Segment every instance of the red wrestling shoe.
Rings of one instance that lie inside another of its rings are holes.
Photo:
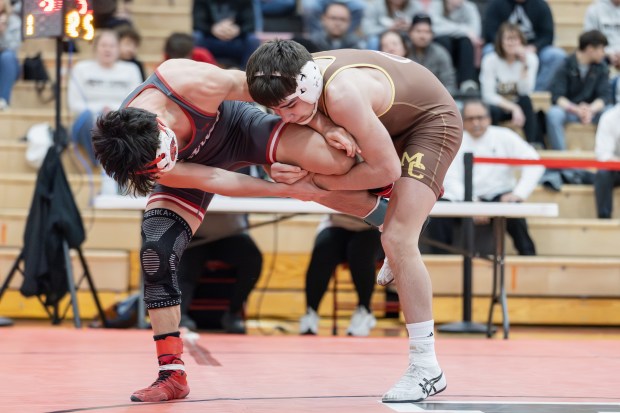
[[[131,401],[138,402],[155,402],[172,400],[185,398],[189,393],[189,387],[187,383],[184,363],[181,358],[183,348],[182,339],[177,337],[168,336],[163,340],[156,340],[159,365],[159,374],[157,380],[148,387],[134,392],[131,396]]]

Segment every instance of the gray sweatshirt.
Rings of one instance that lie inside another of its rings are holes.
[[[600,30],[607,38],[609,43],[608,50],[616,52],[620,52],[620,6],[616,6],[609,0],[599,0],[587,8],[584,24],[584,31],[595,30]]]
[[[425,67],[433,73],[441,82],[452,95],[456,90],[456,82],[455,71],[452,65],[451,57],[445,48],[440,45],[432,42],[425,51],[419,54],[415,49],[408,58]]]

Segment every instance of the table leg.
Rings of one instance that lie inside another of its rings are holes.
[[[505,246],[506,224],[506,217],[498,217],[494,219],[494,232],[496,248],[494,254],[494,281],[493,296],[491,304],[491,316],[494,304],[496,303],[500,304],[502,312],[503,334],[504,339],[507,339],[509,335],[509,318],[507,308],[507,299],[505,287]],[[496,292],[496,286],[499,286],[499,290]],[[489,324],[492,322],[489,319]]]

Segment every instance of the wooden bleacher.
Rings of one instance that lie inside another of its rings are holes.
[[[587,9],[593,0],[549,0],[548,3],[551,9],[553,15],[555,26],[555,45],[564,49],[568,52],[574,51],[577,47],[579,35],[583,32],[584,17]]]
[[[615,220],[596,220],[592,186],[564,185],[559,193],[538,187],[531,198],[531,202],[557,202],[560,206],[560,218],[531,220],[530,225],[540,256],[536,257],[508,256],[507,275],[510,317],[513,323],[536,324],[606,325],[620,323],[620,257],[616,251],[620,235],[620,207],[614,215]],[[40,103],[31,83],[21,81],[15,86],[11,109],[0,113],[0,243],[0,275],[5,276],[21,247],[24,227],[37,172],[25,162],[26,144],[19,140],[33,123],[54,122],[53,103]],[[88,235],[84,250],[105,306],[125,296],[137,284],[140,213],[94,210],[90,209],[88,195],[91,183],[69,151],[63,155],[63,162],[82,212]],[[305,273],[319,216],[305,216],[281,223],[278,227],[278,242],[274,244],[274,229],[269,227],[253,229],[252,234],[265,254],[264,272],[248,304],[248,316],[296,319],[305,311],[303,287]],[[133,0],[134,19],[143,36],[140,56],[149,73],[160,63],[164,39],[170,32],[191,32],[191,0]],[[435,321],[442,322],[460,320],[461,256],[426,256],[425,261],[430,271],[434,287]],[[549,0],[556,22],[556,44],[571,52],[576,44],[585,11],[591,1],[575,0]],[[0,304],[0,314],[12,317],[45,317],[37,301],[24,299],[15,289],[20,285],[18,275]],[[544,157],[565,156],[592,159],[593,128],[568,127],[567,138],[570,153],[543,152]],[[490,264],[476,260],[474,284],[474,320],[486,319],[490,287]],[[42,51],[50,74],[54,74],[54,42],[49,40],[26,41],[20,57]],[[353,303],[355,299],[349,275],[340,270],[337,275],[344,289],[337,299],[344,303]],[[373,310],[381,317],[385,298],[383,287],[378,287],[373,298]],[[88,293],[79,296],[84,316],[96,314]],[[545,110],[549,107],[549,94],[533,95],[535,108]],[[325,316],[331,314],[331,292],[327,292],[319,312]],[[80,42],[74,60],[90,56],[90,45]],[[96,173],[91,184],[98,190],[100,178]],[[70,116],[64,115],[63,124],[70,125]],[[254,216],[252,222],[262,222],[264,217]],[[66,68],[69,58],[65,54],[62,66]],[[274,258],[274,272],[267,278]],[[620,195],[616,194],[616,205],[620,205]]]

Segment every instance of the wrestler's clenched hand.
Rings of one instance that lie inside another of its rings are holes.
[[[342,150],[346,152],[347,156],[354,157],[357,153],[361,154],[361,151],[352,135],[343,128],[338,126],[332,126],[327,128],[323,131],[325,139],[329,145],[337,149]]]
[[[308,171],[305,170],[297,166],[276,162],[271,165],[270,168],[269,174],[274,181],[280,183],[292,184],[303,178],[308,175]]]

